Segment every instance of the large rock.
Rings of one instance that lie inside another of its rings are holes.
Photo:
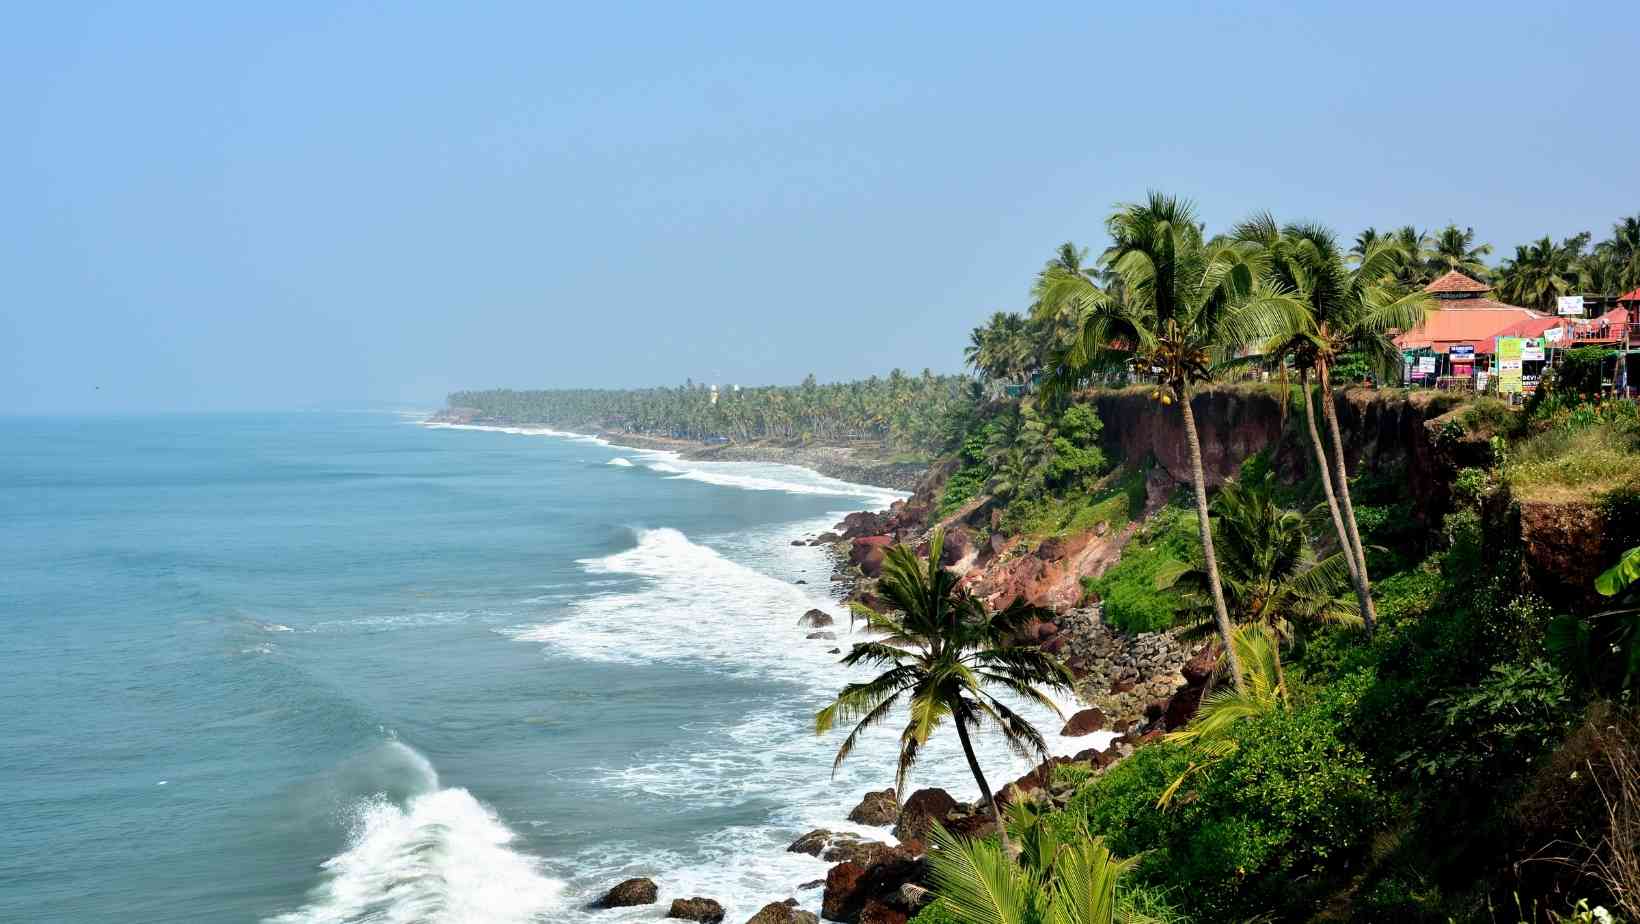
[[[892,787],[881,791],[868,792],[857,806],[851,810],[847,817],[849,821],[861,824],[875,826],[889,826],[895,824],[900,815],[900,808],[896,799],[896,792]]]
[[[854,539],[850,551],[850,562],[859,568],[865,576],[874,577],[880,575],[886,549],[894,543],[892,536],[880,535],[878,536],[865,536]]]
[[[910,916],[904,911],[875,898],[867,900],[859,916],[859,924],[906,924]]]
[[[848,514],[838,526],[842,539],[852,539],[863,536],[879,535],[888,531],[890,527],[890,518],[881,513],[868,511],[860,511]]]
[[[926,872],[926,861],[904,848],[896,848],[885,853],[869,866],[851,862],[840,863],[828,871],[821,913],[828,920],[853,924],[859,924],[866,907],[873,900],[891,907],[897,906],[902,887],[907,884],[919,882]]]
[[[1205,646],[1193,655],[1181,669],[1185,682],[1192,686],[1203,686],[1216,670],[1219,662],[1218,646],[1214,643]]]
[[[713,899],[701,897],[695,897],[686,899],[674,899],[666,917],[700,922],[700,924],[718,924],[724,919],[725,913],[721,904]]]
[[[1088,735],[1094,732],[1103,730],[1106,726],[1106,716],[1102,711],[1096,708],[1087,708],[1072,715],[1060,732],[1061,737],[1078,737]]]
[[[837,636],[835,632],[822,630],[810,633],[806,635],[806,639],[815,640],[836,640]]]
[[[614,886],[603,896],[592,904],[595,909],[606,909],[642,905],[655,903],[658,898],[658,890],[656,884],[648,878],[632,878],[624,881]]]
[[[798,908],[794,899],[789,899],[783,902],[776,902],[766,905],[748,920],[746,924],[818,924],[818,917],[811,912],[804,911]]]
[[[848,832],[834,832],[824,829],[817,829],[801,836],[787,847],[788,852],[802,853],[821,858],[832,863],[853,862],[865,867],[873,864],[892,848],[883,842],[868,840]]]
[[[798,626],[820,629],[834,624],[834,618],[829,614],[819,609],[809,609],[798,621]]]
[[[917,791],[910,796],[902,808],[893,832],[895,837],[903,841],[915,840],[926,841],[932,822],[942,821],[957,807],[957,803],[944,789],[930,788]]]

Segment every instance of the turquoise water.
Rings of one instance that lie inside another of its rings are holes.
[[[0,818],[0,921],[498,922],[656,919],[672,896],[713,895],[742,921],[766,901],[792,896],[817,909],[820,895],[796,886],[825,874],[823,862],[782,851],[793,836],[817,825],[835,827],[861,792],[892,781],[891,729],[832,780],[829,741],[808,733],[813,710],[847,677],[794,620],[811,605],[834,611],[824,553],[789,541],[825,529],[846,510],[884,506],[895,495],[785,466],[694,463],[557,434],[424,427],[387,414],[0,420],[0,620]],[[661,907],[592,914],[580,908],[603,887],[628,875],[653,875],[662,885]],[[965,796],[959,757],[935,747],[922,777]],[[985,759],[1005,769],[1013,762],[995,749]]]

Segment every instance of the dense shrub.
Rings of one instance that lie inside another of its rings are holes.
[[[1145,882],[1167,890],[1197,919],[1244,916],[1270,911],[1295,913],[1312,906],[1347,858],[1359,853],[1384,816],[1386,804],[1366,756],[1340,736],[1340,717],[1354,707],[1348,696],[1321,698],[1305,706],[1244,722],[1236,736],[1240,745],[1232,756],[1193,778],[1165,811],[1155,806],[1160,793],[1190,766],[1191,753],[1166,743],[1149,745],[1081,789],[1065,809],[1086,818],[1091,831],[1107,836],[1117,853],[1143,856],[1138,873]]]

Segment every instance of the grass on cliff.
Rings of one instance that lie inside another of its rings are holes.
[[[1592,499],[1599,495],[1640,488],[1640,412],[1629,402],[1611,402],[1602,406],[1578,406],[1556,414],[1538,431],[1510,448],[1503,475],[1515,497],[1522,500],[1562,502]]]
[[[1043,538],[1091,531],[1102,523],[1114,531],[1142,515],[1145,502],[1145,472],[1141,469],[1119,471],[1101,479],[1092,490],[1074,489],[1050,496],[1016,499],[1004,512],[1003,527],[1009,533]]]

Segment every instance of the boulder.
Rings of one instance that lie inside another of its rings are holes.
[[[906,912],[874,898],[867,900],[859,916],[859,924],[906,924],[910,917]]]
[[[1193,655],[1181,668],[1181,672],[1187,684],[1194,686],[1200,686],[1204,685],[1217,668],[1219,658],[1216,643],[1205,646]]]
[[[812,542],[816,545],[827,544],[834,544],[842,539],[837,533],[828,531],[821,534]]]
[[[832,831],[825,829],[816,829],[802,835],[788,846],[787,852],[800,853],[818,857],[829,844],[834,835]]]
[[[833,654],[837,654],[841,653],[841,648],[835,648],[828,649],[828,653]]]
[[[825,879],[818,879],[802,883],[798,887],[800,891],[805,891],[817,888],[823,888],[825,884]]]
[[[893,538],[885,535],[865,536],[854,539],[850,551],[850,562],[856,566],[868,577],[875,577],[880,574],[886,549],[893,544]]]
[[[676,899],[672,902],[666,917],[700,922],[700,924],[718,924],[724,919],[725,913],[721,904],[713,899],[701,897],[694,897],[686,899]]]
[[[926,871],[926,862],[920,857],[903,848],[895,848],[886,852],[868,867],[849,861],[836,865],[828,872],[822,904],[822,914],[827,920],[855,924],[860,924],[866,907],[873,901],[893,907],[902,886],[920,881]]]
[[[804,546],[808,544],[802,539],[795,539],[790,542],[790,545],[795,546]]]
[[[837,636],[835,632],[829,631],[816,631],[806,635],[806,639],[836,640]]]
[[[894,831],[895,837],[901,840],[926,840],[932,822],[944,820],[957,806],[956,802],[944,789],[928,788],[913,793],[902,807]]]
[[[875,826],[887,826],[895,824],[900,816],[900,808],[896,800],[896,791],[892,788],[880,791],[868,792],[857,806],[846,816],[849,821],[861,824]]]
[[[795,900],[788,899],[787,901],[770,903],[766,905],[748,920],[746,924],[818,924],[818,918],[811,912],[803,911],[796,907]]]
[[[848,514],[838,526],[841,530],[841,539],[852,539],[864,536],[880,535],[889,529],[889,517],[881,513],[866,511],[860,511]]]
[[[603,896],[592,904],[592,908],[605,909],[634,906],[655,903],[658,898],[658,890],[656,884],[648,878],[632,878],[624,881],[614,886]]]
[[[798,621],[798,625],[818,629],[833,625],[835,621],[831,615],[817,608],[808,610]]]
[[[1072,715],[1060,732],[1060,736],[1071,737],[1080,737],[1102,730],[1106,727],[1106,716],[1102,711],[1096,708],[1087,708]]]

